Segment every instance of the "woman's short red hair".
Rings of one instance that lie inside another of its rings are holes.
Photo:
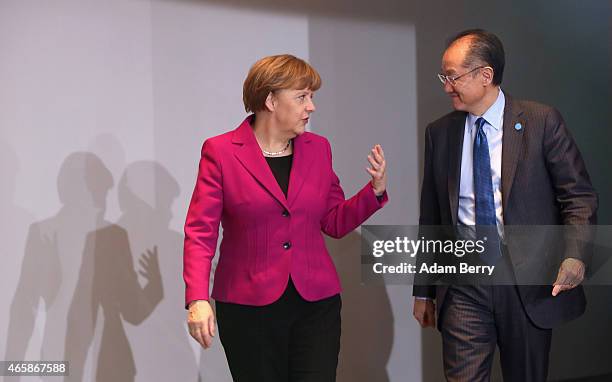
[[[246,112],[254,112],[265,110],[265,102],[268,95],[271,92],[283,89],[309,89],[314,92],[321,87],[321,79],[319,74],[313,67],[303,60],[292,55],[286,54],[281,55],[267,56],[257,61],[250,69],[243,86],[243,100]]]

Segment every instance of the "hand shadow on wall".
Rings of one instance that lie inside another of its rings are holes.
[[[137,161],[127,166],[118,184],[119,203],[122,214],[117,223],[129,233],[131,248],[134,255],[138,254],[156,246],[158,250],[163,286],[164,298],[157,306],[154,313],[138,327],[132,328],[128,332],[138,370],[138,380],[147,381],[196,381],[198,377],[198,367],[194,353],[190,346],[186,323],[186,311],[184,307],[184,285],[182,279],[182,262],[183,234],[169,228],[172,217],[172,205],[181,192],[178,183],[166,168],[154,161]]]
[[[130,345],[123,324],[124,320],[134,325],[139,325],[150,315],[163,296],[158,259],[157,248],[149,251],[140,260],[143,269],[140,273],[147,279],[146,287],[141,288],[133,264],[127,232],[117,225],[109,225],[87,235],[79,279],[68,314],[66,337],[66,352],[65,359],[70,361],[70,376],[65,380],[82,381],[85,362],[93,340],[98,318],[98,309],[102,311],[103,321],[101,342],[96,367],[96,381],[133,381],[136,373],[136,369]]]
[[[117,224],[109,225],[89,233],[86,239],[78,282],[68,315],[68,326],[66,338],[66,359],[71,361],[71,375],[67,380],[82,380],[84,367],[98,324],[99,309],[103,318],[101,340],[96,366],[96,381],[134,381],[137,371],[136,360],[141,354],[133,354],[132,347],[135,341],[142,351],[142,343],[133,340],[144,338],[137,328],[129,330],[133,335],[127,335],[124,321],[136,326],[142,325],[164,298],[157,243],[162,243],[162,250],[167,250],[167,243],[155,228],[160,220],[168,222],[142,209],[142,200],[133,188],[148,187],[153,195],[162,195],[155,182],[140,184],[138,166],[128,166],[119,184],[120,202],[123,214]],[[139,281],[134,265],[131,248],[135,247],[128,237],[128,233],[131,229],[139,240],[138,249],[143,252],[138,259],[140,274],[144,279],[144,287]],[[154,341],[146,351],[154,355],[167,351],[173,351],[172,347],[164,347]],[[154,340],[168,332],[164,331],[158,332],[148,331],[145,335]],[[139,168],[146,175],[157,174],[148,170],[157,169],[153,164]],[[143,373],[148,368],[161,368],[163,364],[159,362],[142,366]],[[161,211],[168,216],[170,203],[166,203]],[[128,182],[130,170],[135,180],[131,186]],[[143,232],[147,234],[144,241]]]

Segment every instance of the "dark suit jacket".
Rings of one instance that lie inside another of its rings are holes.
[[[504,112],[502,158],[502,201],[504,226],[521,225],[589,225],[595,223],[598,198],[590,180],[580,153],[559,112],[552,107],[528,101],[516,100],[507,95]],[[422,185],[419,221],[421,225],[457,225],[459,185],[463,139],[467,113],[454,111],[428,125],[425,136],[424,176]],[[582,286],[561,293],[555,297],[551,296],[552,286],[519,285],[519,291],[525,311],[534,324],[543,328],[550,328],[581,315],[585,311],[586,302]],[[447,287],[414,285],[414,296],[437,297],[438,315],[442,307]],[[580,258],[588,265],[588,252],[584,247],[566,246],[563,256]],[[510,250],[509,256],[515,270],[524,260],[524,252]],[[516,123],[521,123],[522,129],[515,129]]]

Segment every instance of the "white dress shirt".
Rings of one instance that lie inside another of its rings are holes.
[[[466,119],[462,151],[460,185],[458,207],[458,222],[463,225],[474,226],[476,221],[475,216],[475,203],[473,169],[473,149],[477,128],[474,124],[479,117],[484,118],[486,122],[483,127],[487,139],[489,151],[497,228],[503,238],[503,224],[501,182],[502,149],[503,127],[503,121],[505,102],[504,92],[500,89],[497,99],[489,109],[480,117],[469,113]]]

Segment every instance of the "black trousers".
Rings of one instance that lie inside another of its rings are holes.
[[[552,330],[537,328],[525,314],[516,285],[467,285],[449,287],[440,314],[440,328],[442,333],[444,369],[446,378],[450,382],[477,381],[489,381],[496,344],[500,350],[500,358],[504,382],[545,382],[547,377]]]
[[[339,295],[314,302],[308,302],[299,295],[291,279],[288,285],[280,299],[269,305],[259,307],[220,302],[216,302],[217,319],[221,342],[224,348],[233,380],[241,382],[335,382],[340,344],[341,322],[341,300]]]

